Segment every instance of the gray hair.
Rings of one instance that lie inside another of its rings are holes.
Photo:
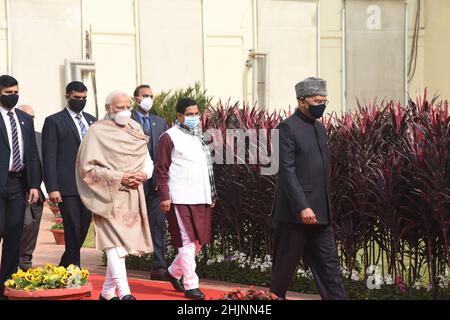
[[[105,100],[105,105],[110,105],[116,97],[126,96],[129,100],[130,99],[127,93],[123,91],[119,90],[115,90],[111,92],[107,95],[107,96]]]

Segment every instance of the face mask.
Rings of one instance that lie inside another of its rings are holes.
[[[131,117],[131,112],[128,110],[124,110],[126,111],[122,111],[116,114],[112,117],[115,123],[121,126],[124,126],[128,124]]]
[[[149,112],[151,109],[153,105],[153,101],[151,97],[147,97],[142,100],[140,104],[141,109],[145,111],[145,112]]]
[[[322,117],[323,114],[325,110],[326,106],[325,104],[315,105],[309,105],[308,103],[309,107],[309,111],[312,116],[317,119],[321,117]]]
[[[7,109],[11,109],[17,104],[19,97],[19,96],[15,94],[10,94],[12,95],[1,95],[0,97],[0,101],[1,105]]]
[[[199,127],[200,123],[200,116],[191,116],[189,117],[185,117],[184,125],[185,125],[192,129],[195,128]]]
[[[84,108],[86,104],[86,100],[84,100],[70,99],[68,102],[70,109],[76,113],[80,113]]]

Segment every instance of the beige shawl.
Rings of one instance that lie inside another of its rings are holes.
[[[77,159],[76,182],[81,199],[85,206],[94,213],[94,218],[96,230],[96,247],[101,250],[113,247],[123,247],[130,254],[138,254],[152,252],[152,246],[144,192],[142,184],[136,191],[122,186],[121,181],[124,173],[132,173],[143,171],[144,165],[148,150],[147,148],[148,138],[142,131],[141,125],[131,119],[129,125],[123,128],[117,125],[106,116],[104,120],[100,120],[91,126],[80,146]]]

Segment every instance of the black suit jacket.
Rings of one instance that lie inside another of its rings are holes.
[[[329,224],[331,219],[330,174],[330,158],[327,143],[327,133],[321,122],[310,119],[297,110],[293,115],[280,123],[279,127],[279,170],[276,191],[272,213],[274,220],[301,224],[300,211],[309,207],[314,211],[318,224]]]
[[[24,158],[27,187],[29,189],[39,189],[42,179],[42,171],[39,159],[33,120],[28,114],[18,109],[14,109],[19,122],[17,125],[21,127],[24,150]],[[6,191],[11,149],[9,143],[6,127],[2,116],[0,116],[0,186],[0,192],[4,192]]]
[[[55,191],[59,191],[62,196],[77,196],[78,192],[75,177],[76,160],[79,147],[81,142],[77,127],[68,111],[65,109],[46,118],[44,124],[42,134],[42,148],[44,175],[44,180],[46,187],[48,193]],[[95,117],[83,111],[83,115],[90,127],[97,119]]]
[[[168,128],[166,121],[160,117],[155,115],[149,114],[150,125],[151,133],[150,139],[148,145],[148,149],[153,161],[156,162],[156,157],[159,140],[159,138]],[[135,110],[133,110],[131,118],[138,123],[142,125],[142,123],[139,116]],[[153,174],[151,179],[149,179],[147,183],[152,185],[152,188],[156,188],[157,184],[155,175]]]
[[[39,157],[40,166],[42,167],[42,133],[40,132],[35,132],[37,148]],[[39,194],[40,200],[43,204],[46,200],[45,196],[43,193],[40,187],[39,190]],[[41,182],[43,178],[41,173]]]

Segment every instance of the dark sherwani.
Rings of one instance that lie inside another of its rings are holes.
[[[294,274],[300,259],[311,268],[322,299],[345,299],[345,295],[331,222],[330,171],[330,159],[325,128],[319,121],[310,119],[298,110],[293,115],[280,123],[279,128],[279,174],[272,214],[275,226],[274,235],[274,247],[271,291],[280,297],[285,299],[286,292]],[[315,214],[318,223],[314,225],[306,225],[301,222],[300,212],[306,208],[311,208]]]

